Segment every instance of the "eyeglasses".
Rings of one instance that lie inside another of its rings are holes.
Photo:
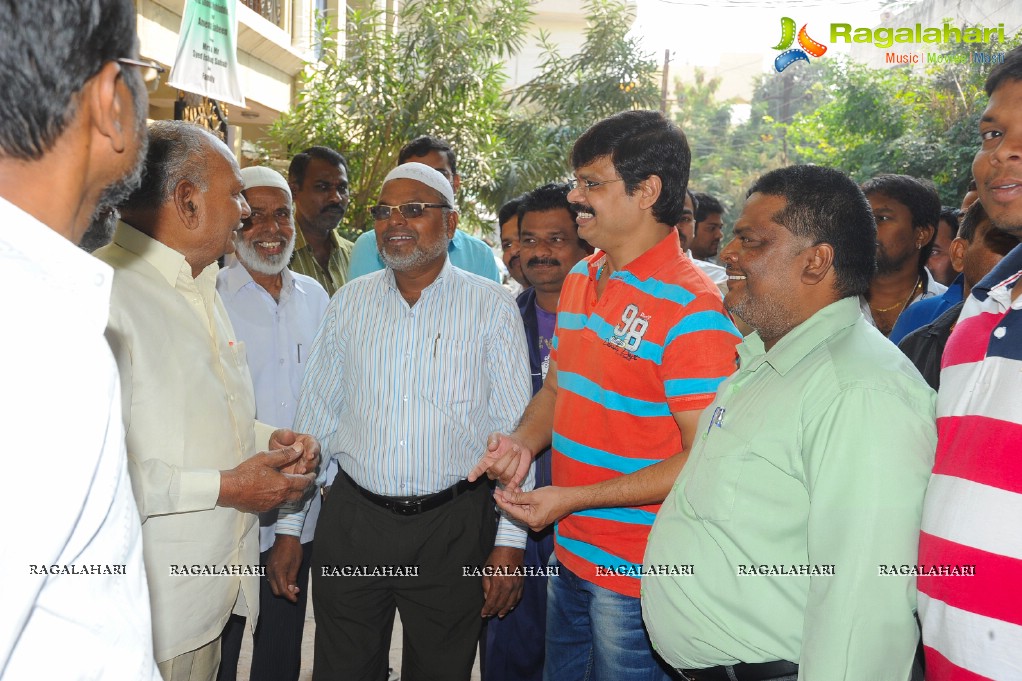
[[[586,194],[591,190],[606,184],[622,181],[625,179],[621,178],[612,180],[602,181],[594,181],[586,179],[581,179],[572,178],[566,182],[568,189],[571,191],[577,188],[584,194]]]
[[[407,203],[396,206],[381,204],[370,207],[369,211],[374,220],[379,221],[387,220],[391,217],[393,209],[397,209],[404,218],[409,219],[417,218],[421,216],[426,208],[451,208],[447,204],[429,203],[423,203]]]
[[[142,61],[129,58],[118,58],[115,61],[122,65],[138,67],[144,83],[149,92],[154,92],[159,88],[161,74],[167,70],[154,61]]]

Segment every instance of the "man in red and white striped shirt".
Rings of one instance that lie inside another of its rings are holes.
[[[974,288],[944,352],[937,411],[938,441],[935,465],[924,504],[919,563],[928,567],[917,580],[928,680],[1022,679],[1022,400],[1022,285],[1022,246],[1018,246]],[[981,200],[995,227],[1022,236],[1022,48],[1016,48],[989,75],[985,87],[990,99],[980,123],[981,146],[972,166]],[[952,568],[972,565],[970,570]]]

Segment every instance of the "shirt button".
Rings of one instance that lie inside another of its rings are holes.
[[[284,365],[285,363],[285,361],[282,357],[279,361],[280,365]]]
[[[235,397],[232,393],[230,396],[229,394],[229,401],[233,402],[234,400],[235,402]]]
[[[286,402],[282,402],[281,405],[283,407],[287,407],[287,403]]]
[[[102,286],[105,280],[104,275],[102,274],[97,273],[95,279],[95,284],[97,287]]]
[[[405,441],[403,440],[399,442],[399,445],[403,447],[404,445],[405,447]]]
[[[1000,339],[1005,338],[1007,331],[1006,327],[1002,326],[997,328],[996,328],[993,334],[995,338]]]
[[[403,397],[403,401],[407,402],[408,400],[408,396],[406,395],[404,396]]]

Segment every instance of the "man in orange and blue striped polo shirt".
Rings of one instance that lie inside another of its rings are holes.
[[[691,155],[683,132],[656,111],[626,111],[595,124],[577,140],[570,155],[576,178],[568,198],[577,210],[578,234],[601,251],[580,262],[566,278],[559,300],[556,333],[545,385],[531,402],[514,434],[490,436],[489,451],[469,477],[486,473],[507,483],[496,495],[499,506],[536,530],[556,522],[554,564],[559,570],[549,581],[545,680],[646,680],[669,679],[667,668],[653,653],[640,616],[639,585],[647,536],[656,513],[686,459],[700,411],[711,402],[719,383],[734,371],[739,334],[723,309],[717,288],[682,252],[673,226],[681,218]],[[528,493],[516,489],[533,456],[548,445],[552,447],[553,485]]]

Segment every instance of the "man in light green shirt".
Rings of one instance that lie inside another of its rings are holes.
[[[739,347],[740,369],[720,386],[715,401],[702,414],[692,452],[655,521],[647,547],[641,597],[644,617],[655,651],[692,679],[796,679],[810,681],[905,681],[909,678],[918,639],[914,576],[922,502],[935,451],[934,394],[899,350],[864,320],[856,297],[868,288],[875,266],[876,228],[867,201],[853,182],[836,170],[795,165],[766,174],[751,188],[733,240],[721,254],[730,279],[725,306],[756,330]]]

